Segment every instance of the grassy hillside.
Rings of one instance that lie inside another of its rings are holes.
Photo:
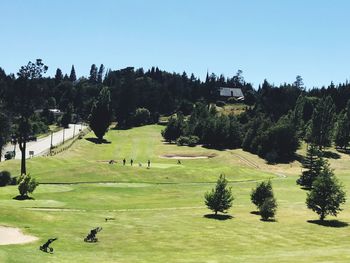
[[[346,224],[350,222],[350,208],[348,204],[339,216],[336,227],[327,227],[308,222],[317,219],[317,215],[305,208],[305,193],[295,183],[301,165],[297,162],[272,166],[255,156],[240,150],[220,151],[198,147],[180,147],[162,143],[160,135],[161,126],[147,126],[128,130],[111,130],[106,137],[110,144],[97,145],[88,140],[93,134],[79,141],[68,151],[53,157],[34,158],[28,161],[28,171],[42,183],[34,194],[35,200],[19,201],[11,199],[18,193],[15,186],[0,188],[0,225],[19,226],[24,232],[40,237],[38,242],[22,245],[1,246],[0,262],[296,262],[350,262],[350,240]],[[226,220],[216,220],[203,217],[210,212],[203,204],[203,194],[212,188],[220,173],[224,172],[232,187],[235,199],[230,213],[234,218]],[[250,213],[255,210],[249,199],[249,193],[257,181],[271,178],[279,206],[276,222],[262,222],[257,215]],[[350,156],[341,154],[330,161],[340,179],[345,184],[348,194],[350,189],[349,171],[350,167]],[[208,155],[216,157],[207,159],[182,160],[179,166],[176,159],[166,159],[160,157],[167,154],[180,155]],[[97,225],[104,228],[98,235],[99,242],[94,244],[83,243],[83,239],[88,232]],[[55,254],[47,254],[38,250],[39,245],[52,236],[60,239],[54,243]],[[19,170],[19,161],[8,161],[0,164],[0,169],[8,169],[15,175]],[[151,169],[146,169],[147,159],[151,159]],[[133,168],[129,163],[130,157],[135,160]],[[123,167],[121,160],[127,158],[127,165]],[[116,164],[107,164],[110,159],[117,160]],[[106,222],[105,217],[114,219]]]

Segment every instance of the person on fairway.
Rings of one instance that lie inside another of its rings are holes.
[[[133,166],[133,159],[131,159],[130,162],[131,166]]]
[[[149,159],[147,163],[148,163],[148,168],[150,168],[150,165],[151,163]]]
[[[126,161],[125,157],[123,160],[123,166],[125,166]]]

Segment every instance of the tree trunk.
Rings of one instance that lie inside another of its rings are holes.
[[[3,151],[1,147],[0,149],[0,163],[2,160],[2,151]]]
[[[320,216],[320,220],[323,221],[324,221],[325,217],[325,216],[324,212],[321,212]]]
[[[217,211],[215,211],[215,215],[217,215]]]
[[[19,143],[19,147],[21,151],[21,175],[26,174],[26,141],[24,138],[24,141],[20,142]]]

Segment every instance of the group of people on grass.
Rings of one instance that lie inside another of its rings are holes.
[[[151,164],[151,162],[149,159],[147,162],[147,168],[150,168]],[[109,163],[109,164],[113,164],[118,163],[114,160],[110,160]],[[133,166],[134,162],[134,161],[131,157],[130,161],[130,165]],[[125,157],[122,161],[124,167],[126,165],[126,161]],[[139,163],[139,167],[143,166],[142,165],[142,163]]]

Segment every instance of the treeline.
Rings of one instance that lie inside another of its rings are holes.
[[[265,81],[254,94],[255,103],[244,112],[236,116],[232,115],[227,116],[217,112],[214,104],[197,103],[190,117],[185,117],[180,113],[170,119],[162,134],[165,140],[169,142],[175,142],[179,145],[190,145],[203,144],[209,147],[224,148],[239,148],[257,154],[272,163],[289,161],[295,158],[295,153],[302,141],[316,146],[321,150],[334,144],[337,148],[346,150],[350,142],[350,93],[350,85],[342,84],[336,87],[332,83],[329,88],[315,89],[308,91],[304,88],[301,77],[297,77],[296,81],[292,84],[286,84],[276,87]]]
[[[57,69],[54,77],[44,77],[48,68],[41,60],[22,66],[16,74],[7,74],[0,68],[0,128],[0,146],[9,141],[9,136],[14,134],[19,136],[21,129],[27,131],[22,140],[26,140],[29,134],[47,131],[49,125],[55,122],[66,127],[68,123],[91,120],[90,116],[103,88],[108,87],[108,112],[110,119],[117,122],[119,128],[135,126],[158,122],[159,116],[168,116],[178,113],[178,117],[171,118],[164,136],[169,141],[176,141],[180,144],[194,145],[200,143],[211,147],[230,148],[241,147],[245,150],[255,153],[272,162],[291,159],[302,139],[321,148],[327,147],[334,143],[345,151],[350,142],[349,129],[350,107],[346,105],[350,97],[350,83],[329,86],[318,89],[306,90],[299,75],[294,83],[275,86],[265,80],[255,91],[250,83],[245,81],[240,70],[232,77],[219,76],[208,73],[204,82],[193,75],[166,72],[154,67],[148,70],[129,67],[121,70],[106,70],[104,65],[97,66],[93,64],[87,77],[77,77],[73,65],[68,75]],[[217,112],[213,105],[222,103],[218,93],[221,86],[242,89],[247,107],[245,112],[237,116],[226,116]],[[65,114],[57,120],[50,109],[60,109]],[[176,129],[171,126],[177,126],[178,132],[170,136]],[[94,109],[96,113],[104,112]]]

